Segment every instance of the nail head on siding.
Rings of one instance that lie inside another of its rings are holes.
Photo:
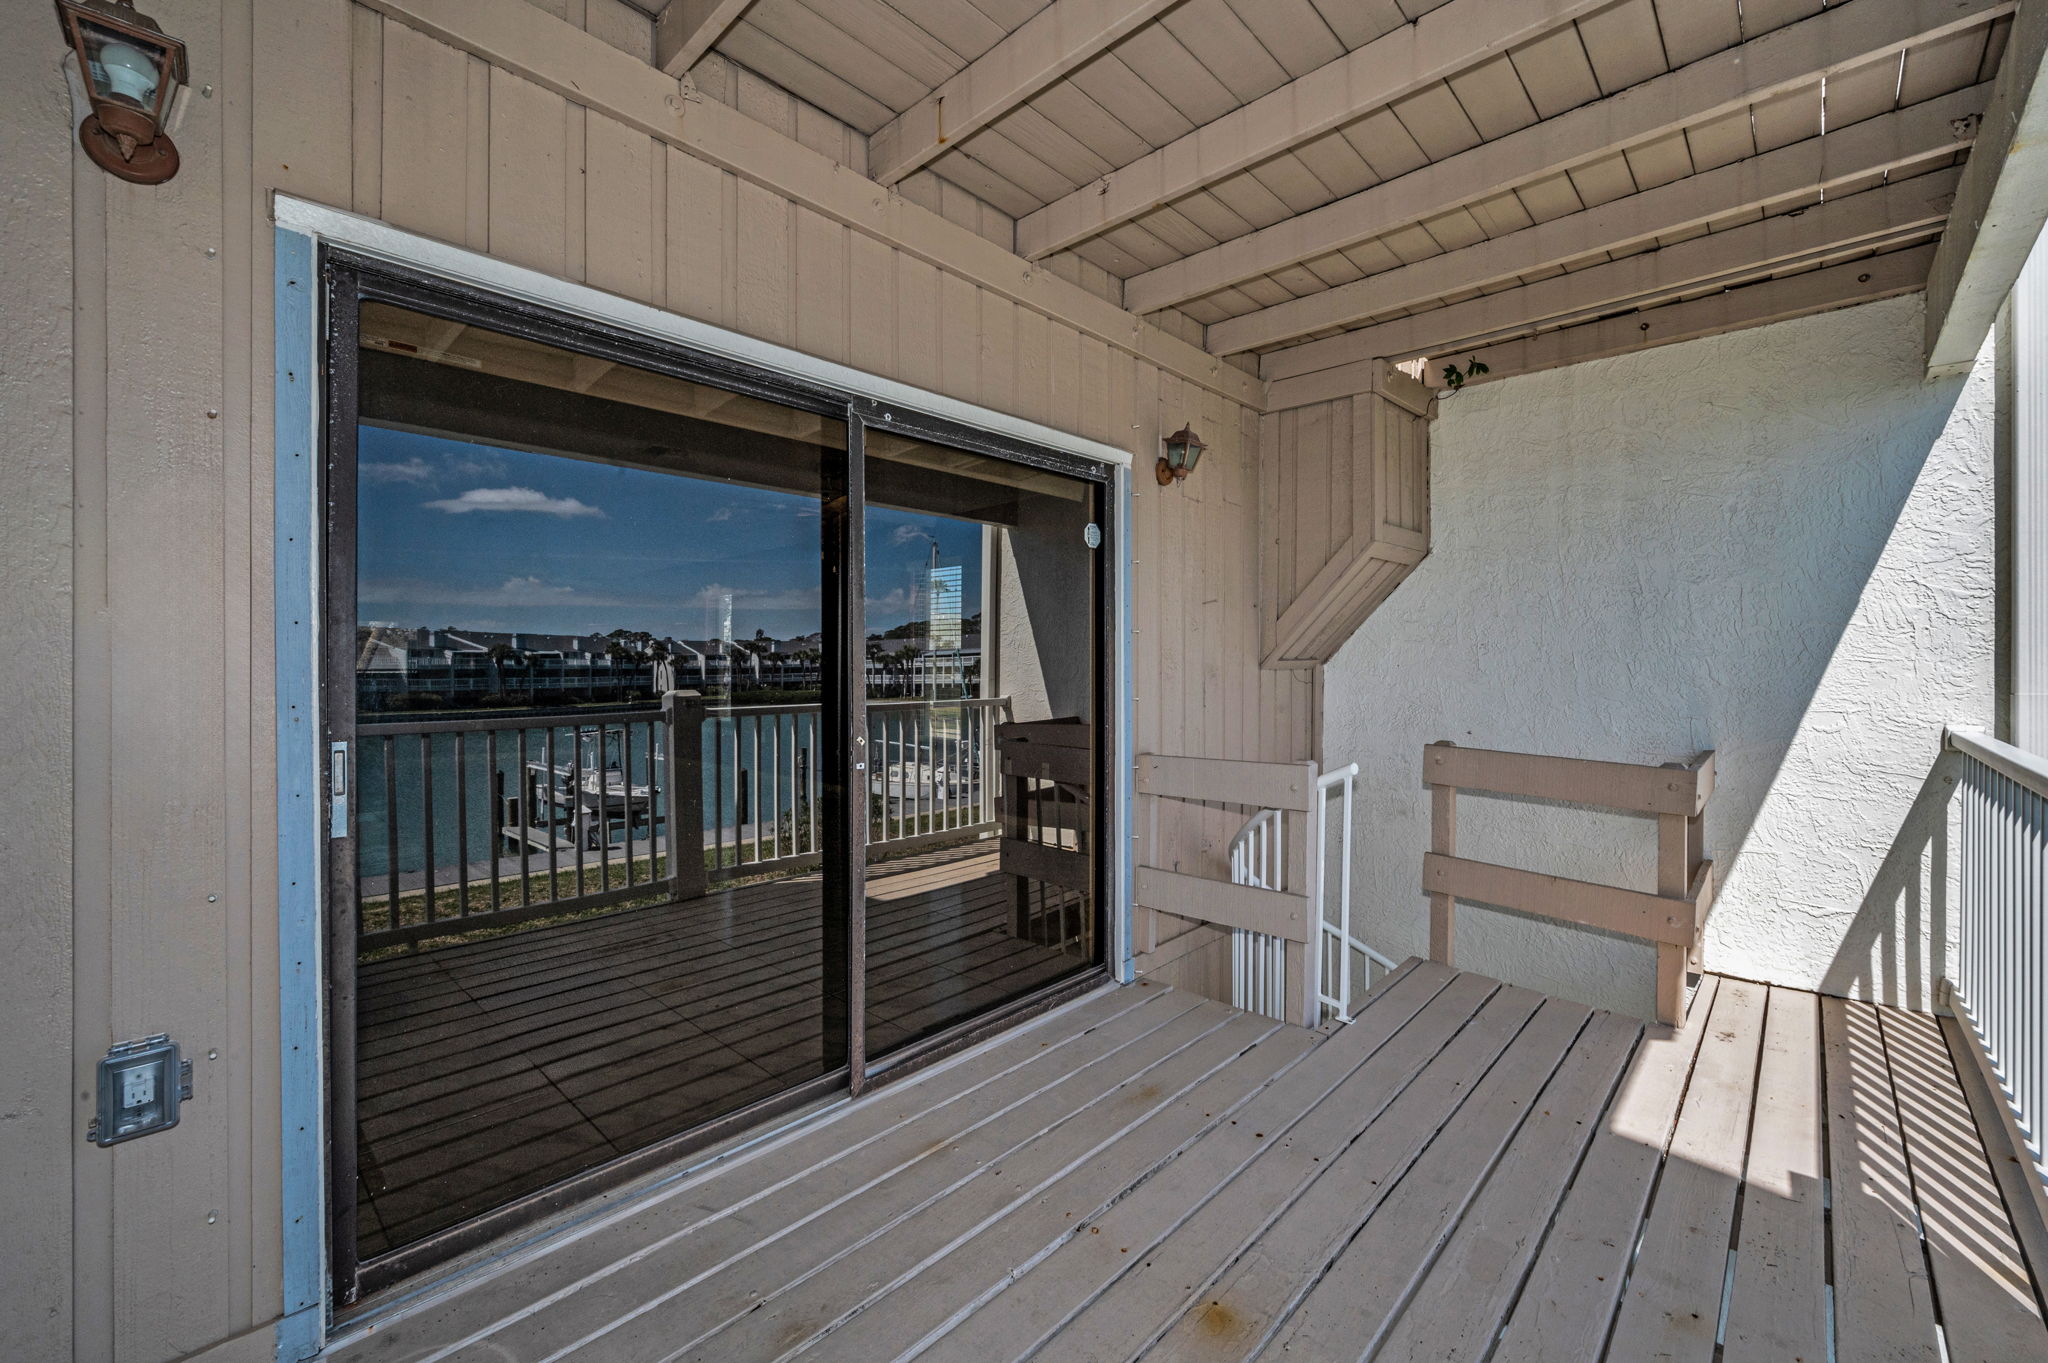
[[[207,902],[212,903],[218,902],[218,894],[209,894],[207,897]]]
[[[219,414],[217,409],[210,408],[206,410],[206,416],[210,419],[217,419]]]

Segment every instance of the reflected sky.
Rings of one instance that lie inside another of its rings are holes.
[[[598,634],[622,628],[692,640],[718,636],[723,595],[732,594],[734,637],[794,638],[820,629],[818,503],[811,498],[718,482],[366,426],[359,430],[359,620],[363,623],[561,634]],[[935,538],[941,563],[964,568],[964,613],[979,610],[981,529],[973,523],[871,507],[867,518],[868,630],[876,633],[925,615],[926,576]]]

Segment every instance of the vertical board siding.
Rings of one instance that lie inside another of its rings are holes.
[[[280,1315],[276,901],[265,875],[277,838],[270,680],[271,239],[260,229],[279,190],[968,401],[986,404],[1133,450],[1141,495],[1132,508],[1135,750],[1284,760],[1306,756],[1314,721],[1311,685],[1257,668],[1257,415],[1103,342],[1101,317],[996,292],[985,262],[960,250],[958,274],[931,264],[953,247],[923,242],[921,256],[809,210],[621,120],[348,1],[160,0],[156,15],[185,40],[216,97],[193,100],[179,139],[186,167],[174,183],[145,191],[89,175],[77,213],[74,337],[81,390],[76,552],[81,606],[76,640],[76,881],[70,907],[78,992],[68,1051],[89,1059],[117,1037],[170,1029],[198,1062],[195,1098],[176,1137],[77,1156],[74,1354],[159,1363],[263,1327]],[[747,72],[706,62],[704,98],[730,104],[859,173],[866,139]],[[923,176],[903,192],[985,241],[1011,246],[1012,222],[985,202]],[[1214,447],[1192,484],[1164,491],[1146,481],[1161,431],[1191,420]],[[563,0],[560,13],[617,48],[637,49],[645,25],[616,0]],[[1113,299],[1114,281],[1097,267],[1069,258],[1043,268]],[[1167,833],[1185,858],[1215,853],[1221,834],[1195,825]],[[92,375],[122,375],[100,403]],[[44,44],[47,13],[21,30]],[[163,697],[176,696],[177,723],[165,725]],[[105,438],[83,429],[104,410]]]
[[[1383,394],[1376,382],[1371,391],[1265,414],[1259,438],[1268,467],[1260,489],[1260,652],[1269,667],[1306,668],[1327,659],[1399,583],[1427,550],[1427,416]],[[1405,375],[1381,375],[1417,408],[1428,409]]]

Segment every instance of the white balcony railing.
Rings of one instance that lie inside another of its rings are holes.
[[[2041,982],[2048,969],[2048,762],[1980,732],[1949,730],[1943,744],[1964,758],[1957,798],[1960,808],[1959,861],[1959,949],[1947,986],[1948,1004],[1970,1032],[2007,1102],[2040,1178],[2043,1155],[2043,1123],[2048,1120],[2048,995]]]

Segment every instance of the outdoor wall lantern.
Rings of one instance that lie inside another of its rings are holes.
[[[1178,480],[1185,479],[1194,469],[1206,447],[1190,427],[1184,427],[1165,438],[1165,454],[1157,460],[1156,477],[1160,486],[1167,486]]]
[[[160,184],[175,176],[180,164],[179,152],[164,129],[172,102],[187,78],[185,44],[164,34],[156,21],[135,11],[132,0],[57,0],[55,5],[88,86],[93,111],[79,125],[80,144],[95,163],[119,179],[142,184]]]

